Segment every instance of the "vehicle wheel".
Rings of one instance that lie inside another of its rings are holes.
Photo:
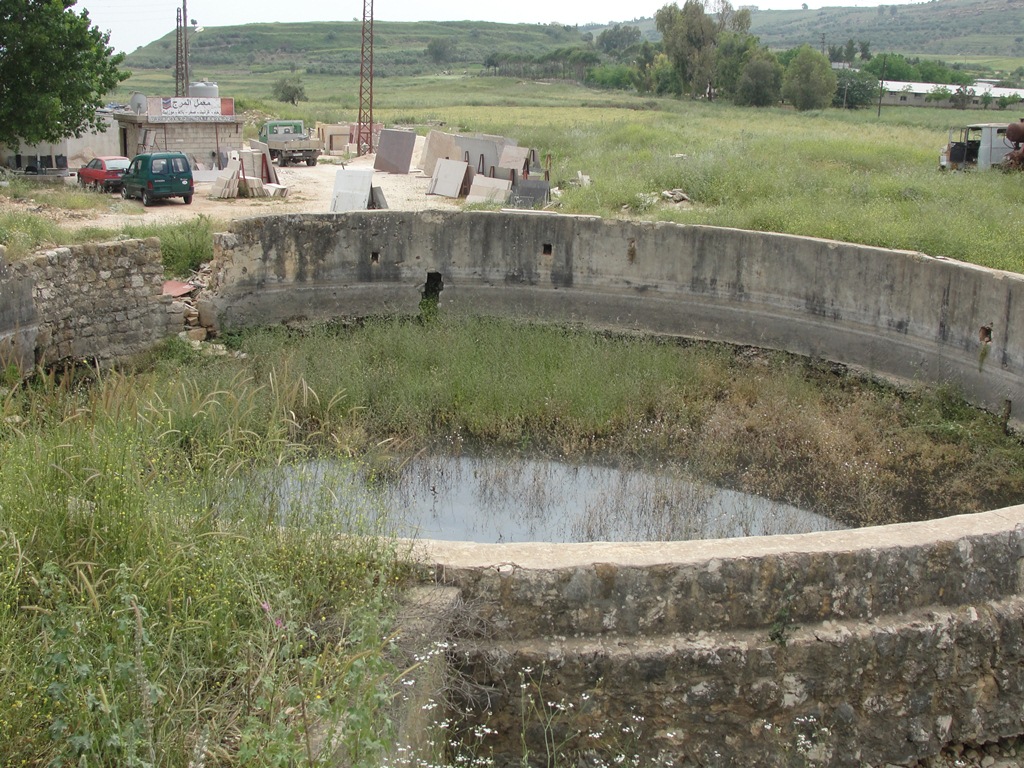
[[[144,206],[148,207],[152,205],[153,200],[148,190],[143,189],[141,193],[141,199]]]
[[[306,161],[306,165],[310,167],[311,167],[315,166],[317,162],[316,158],[307,158]]]
[[[130,197],[126,186],[122,186],[121,191],[121,197],[126,200],[131,198]]]
[[[192,203],[193,196],[191,195],[184,195],[183,198],[184,204],[189,205]]]

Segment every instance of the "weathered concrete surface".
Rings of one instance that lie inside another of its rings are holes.
[[[340,316],[416,312],[426,271],[439,271],[443,278],[442,310],[449,312],[503,314],[752,345],[841,362],[895,378],[958,384],[972,402],[1001,413],[1006,401],[1022,402],[1024,387],[1024,277],[928,256],[810,238],[718,228],[520,213],[375,211],[337,215],[287,216],[239,221],[215,239],[215,292],[207,300],[204,316],[224,328],[283,322],[319,321]],[[1022,417],[1013,409],[1010,422],[1020,427]]]
[[[12,366],[21,371],[30,370],[34,363],[35,340],[38,333],[38,316],[32,298],[33,282],[24,263],[8,264],[5,259],[5,248],[0,244],[0,371]]]
[[[163,272],[159,241],[154,238],[58,248],[0,268],[0,363],[13,362],[24,374],[37,364],[46,365],[63,360],[96,360],[102,363],[127,358],[184,329],[182,309],[162,294]]]
[[[958,741],[981,743],[1024,732],[1024,505],[980,514],[911,524],[797,536],[667,543],[477,545],[447,542],[420,542],[418,556],[430,579],[458,588],[490,635],[460,644],[464,676],[482,693],[470,702],[475,718],[493,730],[485,747],[515,763],[525,711],[541,702],[566,737],[579,732],[578,746],[587,749],[587,733],[602,732],[612,739],[628,727],[629,742],[617,745],[648,760],[683,765],[785,766],[816,765],[856,766],[903,762],[937,753],[943,744]],[[534,754],[543,754],[544,732],[528,728],[527,741]]]

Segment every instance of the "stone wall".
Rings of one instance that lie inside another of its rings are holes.
[[[487,628],[475,638],[462,637],[453,656],[468,694],[457,709],[490,729],[482,750],[517,765],[525,743],[535,758],[545,756],[545,735],[586,751],[599,747],[643,758],[643,764],[686,766],[887,765],[934,755],[947,743],[984,743],[1024,732],[1024,506],[929,522],[796,536],[668,543],[479,545],[447,542],[419,542],[419,556],[430,580],[458,588],[474,615],[467,626]]]
[[[185,153],[189,158],[202,164],[204,169],[222,167],[231,151],[241,150],[243,141],[242,131],[244,120],[240,117],[226,122],[149,122],[146,117],[119,113],[118,118],[125,154],[130,157],[142,151],[175,151]]]
[[[886,765],[934,754],[946,743],[989,741],[1024,732],[1024,507],[914,524],[800,536],[661,544],[509,545],[421,542],[425,579],[460,589],[468,620],[452,658],[462,676],[458,715],[489,728],[482,751],[518,766],[524,743],[542,764],[552,743],[564,743],[613,765],[617,753],[653,764],[696,766]],[[1024,395],[1024,277],[926,256],[815,239],[714,228],[511,213],[379,213],[277,217],[237,222],[215,241],[214,291],[201,302],[201,317],[215,329],[385,313],[416,313],[425,283],[442,281],[441,312],[516,316],[747,344],[837,361],[896,378],[955,383],[977,404],[1000,411]]]
[[[428,271],[439,273],[444,286],[440,299],[442,311],[499,314],[677,335],[776,349],[841,362],[895,378],[959,385],[972,402],[1000,413],[1010,404],[1010,422],[1019,427],[1023,422],[1012,404],[1024,402],[1024,277],[928,256],[810,238],[707,227],[518,213],[462,212],[407,213],[377,211],[337,215],[286,216],[239,221],[215,239],[215,294],[204,303],[206,322],[226,328],[268,323],[312,321],[379,313],[416,313]]]
[[[62,360],[96,360],[104,363],[119,360],[147,349],[159,341],[184,329],[183,308],[162,295],[163,273],[159,241],[154,238],[59,248],[7,265],[0,252],[0,363],[16,365],[24,374],[35,365],[49,365]]]

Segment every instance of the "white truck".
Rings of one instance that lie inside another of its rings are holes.
[[[1015,149],[1014,142],[1007,136],[1008,124],[1004,123],[978,123],[956,128],[950,128],[947,145],[940,151],[940,170],[962,170],[970,168],[985,170],[1001,164],[1006,156]]]
[[[320,140],[307,133],[302,120],[269,120],[260,128],[259,141],[267,144],[272,160],[276,160],[279,166],[285,166],[295,162],[305,162],[307,166],[314,166],[323,150]]]

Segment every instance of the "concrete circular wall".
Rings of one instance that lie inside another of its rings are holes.
[[[643,718],[642,756],[681,765],[858,765],[906,761],[932,753],[951,740],[981,742],[1024,732],[1024,506],[943,520],[803,536],[659,544],[481,545],[428,542],[418,545],[426,579],[459,588],[491,636],[463,642],[456,655],[463,675],[487,697],[468,703],[472,718],[493,725],[488,745],[497,754],[516,754],[525,706],[518,687],[522,670],[533,669],[551,700],[585,700],[574,726],[582,730]],[[707,227],[517,213],[381,213],[274,217],[237,222],[217,239],[213,291],[200,305],[204,322],[223,328],[394,312],[414,314],[426,283],[440,283],[443,311],[510,315],[751,345],[840,362],[891,378],[958,385],[971,402],[1001,413],[1018,428],[1024,369],[1023,277],[912,253],[814,239]]]

